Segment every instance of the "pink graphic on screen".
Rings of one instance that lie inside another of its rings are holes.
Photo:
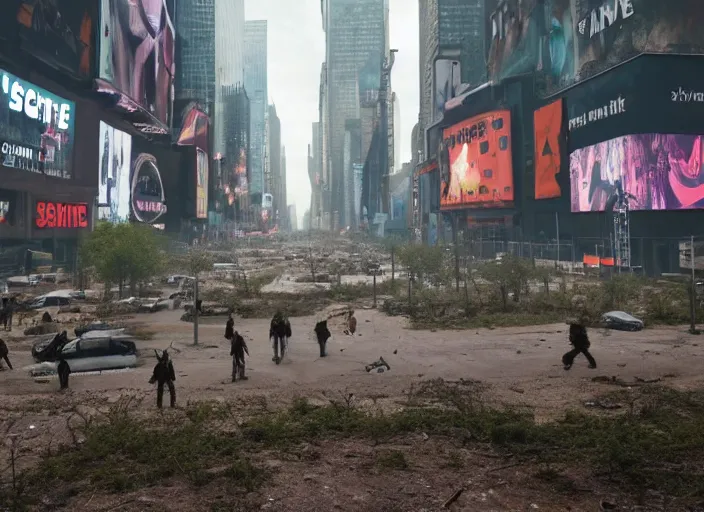
[[[629,195],[631,210],[671,210],[704,208],[704,180],[702,135],[637,134],[620,137],[591,146],[576,150],[570,156],[571,208],[573,212],[604,211],[606,203],[616,189],[616,182],[620,179],[625,193]]]

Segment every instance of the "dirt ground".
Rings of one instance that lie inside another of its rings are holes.
[[[592,380],[596,377],[614,377],[627,382],[657,379],[680,389],[704,386],[701,362],[704,350],[698,337],[687,334],[685,328],[651,329],[638,333],[591,330],[592,348],[599,368],[591,371],[581,356],[567,373],[559,360],[568,349],[565,325],[454,332],[407,331],[404,318],[391,318],[371,310],[357,311],[358,334],[345,337],[340,326],[331,321],[333,336],[328,348],[329,357],[320,359],[313,332],[315,317],[291,319],[293,334],[289,355],[279,367],[272,362],[267,320],[236,320],[236,327],[249,343],[248,382],[230,383],[231,363],[228,344],[224,337],[224,319],[204,319],[200,326],[200,345],[193,347],[193,325],[179,321],[180,311],[165,311],[130,319],[157,333],[152,340],[139,342],[141,366],[128,372],[71,376],[71,391],[59,394],[57,380],[34,381],[22,368],[31,363],[31,339],[3,333],[15,371],[0,371],[0,415],[7,417],[22,410],[22,418],[11,428],[34,447],[26,450],[39,452],[32,439],[60,438],[68,409],[78,404],[95,407],[116,402],[122,394],[143,395],[145,414],[153,414],[155,388],[147,383],[155,362],[153,350],[166,348],[173,342],[178,404],[204,400],[228,401],[263,397],[268,404],[283,404],[300,395],[325,404],[325,394],[350,393],[388,408],[395,407],[405,391],[418,382],[434,378],[479,380],[487,385],[494,400],[533,407],[537,417],[545,421],[562,415],[567,408],[582,408],[584,402],[614,386]],[[263,455],[265,464],[277,470],[274,482],[233,502],[225,499],[226,492],[219,488],[202,489],[208,499],[173,482],[125,496],[102,495],[90,490],[59,503],[45,502],[45,509],[88,510],[145,510],[198,511],[202,510],[343,511],[441,510],[443,502],[459,488],[466,489],[451,509],[473,511],[534,510],[598,510],[602,497],[618,503],[620,510],[636,510],[631,503],[619,503],[619,496],[587,479],[569,499],[549,485],[523,486],[527,469],[506,467],[492,456],[438,440],[428,431],[429,439],[402,439],[392,448],[406,453],[411,467],[405,471],[381,471],[370,462],[380,447],[357,441],[335,441],[300,448],[303,455],[285,458],[278,454]],[[383,356],[391,371],[366,373],[364,366]],[[464,459],[460,469],[446,466],[450,454]]]

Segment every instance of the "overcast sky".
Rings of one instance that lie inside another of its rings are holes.
[[[318,95],[321,64],[325,57],[325,49],[319,0],[245,0],[246,20],[268,19],[268,77],[269,101],[275,104],[282,126],[282,144],[286,146],[288,203],[295,203],[300,223],[303,214],[310,204],[310,187],[307,172],[307,149],[312,137],[312,123],[318,120]],[[418,2],[414,0],[390,0],[390,46],[399,50],[392,74],[392,88],[398,94],[401,110],[401,143],[402,161],[409,161],[411,157],[411,132],[417,120],[419,99],[419,83]]]

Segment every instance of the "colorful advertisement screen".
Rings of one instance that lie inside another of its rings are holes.
[[[175,49],[174,30],[164,0],[100,0],[100,43],[98,76],[134,101],[151,114],[165,126],[169,125],[173,103],[173,84],[175,73]]]
[[[3,18],[0,27],[11,33],[11,25],[14,21],[15,31],[19,33],[22,49],[51,65],[80,78],[93,78],[94,60],[95,54],[93,41],[96,26],[97,8],[92,0],[16,0],[3,2],[7,7],[0,7],[0,18]]]
[[[580,81],[588,79],[643,53],[704,54],[704,32],[700,28],[704,20],[704,4],[699,0],[501,0],[491,16],[492,39],[489,54],[489,78],[496,80],[527,73],[538,73],[539,93],[551,95]]]
[[[99,205],[98,212],[98,219],[117,223],[129,221],[130,211],[130,173],[132,146],[132,136],[101,121],[99,128],[99,164],[98,201]]]
[[[485,113],[471,118],[443,130],[443,139],[438,156],[441,184],[440,209],[491,207],[505,207],[514,200],[514,193],[511,142],[511,116],[508,110]]]
[[[636,134],[620,137],[574,151],[570,156],[571,206],[573,212],[604,211],[609,200],[617,191],[620,184],[629,201],[630,210],[669,210],[698,209],[704,207],[704,176],[701,171],[704,154],[701,135]]]
[[[535,200],[557,198],[561,196],[561,189],[557,179],[561,166],[561,149],[564,145],[563,120],[563,100],[559,100],[534,111],[534,138],[535,146],[534,150],[535,166]]]
[[[207,218],[208,204],[208,162],[207,153],[197,148],[196,153],[197,186],[197,192],[196,217],[200,219]]]
[[[64,179],[72,179],[72,160],[74,132],[75,103],[60,97],[48,91],[5,71],[0,68],[0,165],[7,167]]]

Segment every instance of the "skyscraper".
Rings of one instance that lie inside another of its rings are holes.
[[[220,0],[215,3],[215,97],[214,140],[214,148],[216,152],[225,152],[225,138],[227,118],[224,109],[223,88],[242,84],[244,79],[243,70],[244,66],[243,57],[244,35],[244,0]],[[206,56],[200,55],[201,59]]]
[[[326,71],[325,112],[327,124],[324,128],[328,146],[322,150],[330,155],[328,172],[330,179],[326,185],[330,187],[330,209],[337,212],[345,202],[345,195],[354,192],[346,189],[344,166],[345,122],[349,119],[360,119],[360,107],[376,103],[381,83],[381,70],[388,47],[388,0],[321,0],[324,31],[326,35]],[[350,219],[341,216],[340,223],[348,223]]]
[[[216,57],[215,44],[216,37],[215,14],[215,0],[179,0],[178,5],[174,4],[172,14],[177,35],[176,42],[177,61],[175,87],[175,100],[182,100],[181,104],[191,101],[196,101],[206,108],[215,100],[215,61]],[[177,119],[181,112],[176,112]]]
[[[273,212],[279,211],[279,215],[285,215],[286,203],[286,199],[281,197],[281,164],[282,160],[281,141],[281,125],[277,114],[275,105],[268,105],[268,129],[269,151],[269,168],[271,181],[270,186],[271,188],[266,191],[273,195]]]
[[[477,86],[486,79],[486,28],[489,20],[485,14],[485,0],[420,0],[419,8],[420,28],[419,36],[420,50],[420,133],[425,141],[425,131],[442,117],[444,104],[452,95],[461,82]],[[422,144],[423,159],[430,157],[435,148],[428,148],[428,154]]]
[[[244,81],[251,105],[250,114],[251,118],[250,139],[250,162],[251,178],[250,191],[254,203],[261,202],[261,194],[265,192],[264,172],[265,168],[266,121],[268,102],[267,56],[267,21],[263,20],[245,21],[244,40]]]

